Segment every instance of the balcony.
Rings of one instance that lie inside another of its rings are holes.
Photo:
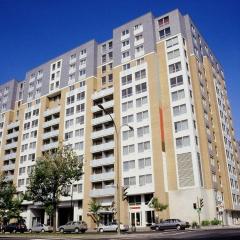
[[[6,139],[10,139],[13,138],[18,137],[19,133],[17,130],[16,132],[15,132],[8,134],[7,133]]]
[[[92,125],[96,125],[107,122],[111,122],[112,121],[109,115],[104,115],[104,116],[92,119]],[[114,118],[114,114],[111,114],[112,118]]]
[[[134,41],[134,45],[135,47],[144,43],[144,38],[141,38],[141,39]]]
[[[47,151],[51,149],[57,148],[58,146],[58,142],[51,142],[53,143],[45,144],[42,146],[42,151]]]
[[[45,111],[44,112],[44,117],[54,114],[58,112],[60,112],[60,106],[57,107],[48,109]]]
[[[2,170],[5,171],[14,170],[15,168],[15,164],[9,164],[7,165],[3,165]]]
[[[19,126],[19,122],[17,121],[15,122],[13,122],[7,125],[7,129],[15,128],[15,127]]]
[[[8,181],[13,181],[14,177],[14,175],[7,175],[6,177],[5,175],[5,180]]]
[[[49,120],[51,121],[44,122],[43,127],[44,128],[58,124],[59,124],[60,120],[60,118],[56,118],[56,119]]]
[[[101,197],[110,196],[114,196],[115,192],[115,188],[113,187],[107,187],[109,188],[98,189],[94,189],[90,191],[90,197]]]
[[[5,146],[5,150],[13,148],[16,148],[17,146],[17,142],[12,142],[14,143],[6,144]]]
[[[123,41],[129,38],[130,36],[129,32],[128,34],[122,35],[121,37],[121,41]]]
[[[92,153],[97,152],[105,151],[106,150],[112,149],[116,146],[115,145],[114,141],[111,141],[111,142],[99,144],[100,145],[94,145],[91,147],[91,151]]]
[[[91,137],[93,139],[99,138],[105,136],[113,135],[114,133],[114,127],[112,127],[98,131],[92,132]]]
[[[95,174],[91,175],[91,181],[93,182],[104,181],[109,180],[113,180],[115,176],[115,172],[113,171],[109,172],[106,172],[98,174]]]
[[[92,160],[90,163],[91,167],[95,167],[109,165],[114,164],[114,156],[109,156],[111,157],[101,158],[96,160]]]
[[[136,35],[143,32],[143,27],[141,24],[138,28],[134,29],[134,35]]]
[[[42,138],[45,139],[57,136],[59,135],[59,130],[55,130],[45,133],[43,133]]]
[[[106,109],[110,108],[114,106],[114,100],[110,100],[110,101],[105,102],[101,104],[104,108],[105,109]],[[100,110],[100,108],[96,105],[92,107],[92,112],[95,112]]]
[[[93,100],[104,97],[108,95],[113,94],[114,89],[112,86],[111,88],[107,88],[100,91],[96,91],[96,92],[92,94],[92,100]]]
[[[4,156],[4,160],[7,160],[16,158],[16,151],[15,153],[11,153]]]

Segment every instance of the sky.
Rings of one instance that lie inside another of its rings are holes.
[[[90,0],[86,1],[76,0],[0,0],[0,84],[14,78],[18,80],[23,80],[27,71],[89,40],[94,39],[100,43],[108,39],[112,38],[112,30],[121,25],[150,11],[157,17],[167,12],[177,8],[184,14],[189,14],[223,67],[224,69],[229,99],[232,109],[234,125],[236,133],[236,138],[240,140],[240,29],[240,16],[239,11],[240,5],[240,1],[236,0],[123,0]]]

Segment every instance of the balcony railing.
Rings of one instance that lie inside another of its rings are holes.
[[[114,164],[114,156],[109,156],[111,157],[96,159],[98,160],[92,160],[90,163],[91,166],[94,167],[103,166],[107,165]]]
[[[113,140],[112,142],[111,140],[111,142],[104,143],[96,145],[93,145],[91,148],[91,152],[94,153],[92,152],[97,152],[104,151],[109,149],[113,149],[115,145]]]
[[[113,187],[107,187],[109,188],[98,189],[94,189],[90,191],[90,197],[101,197],[110,196],[114,196],[115,192],[115,188]]]

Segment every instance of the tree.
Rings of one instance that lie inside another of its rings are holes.
[[[154,208],[155,211],[157,216],[156,215],[158,222],[159,220],[159,213],[165,210],[166,208],[167,210],[168,205],[167,205],[160,203],[159,199],[155,197],[154,196],[151,202],[150,207]]]
[[[20,214],[22,210],[21,208],[21,204],[23,200],[23,198],[22,196],[18,196],[17,193],[16,188],[12,182],[5,181],[5,178],[3,174],[1,174],[0,177],[0,222],[5,222],[3,221],[9,222],[10,219],[15,218],[19,220],[21,219]]]
[[[100,220],[100,215],[99,211],[102,207],[101,204],[96,201],[96,199],[92,199],[89,204],[89,211],[92,215],[95,222],[96,222],[97,226],[99,226]]]
[[[29,185],[27,189],[29,197],[32,201],[42,203],[43,207],[50,214],[52,214],[53,224],[53,231],[56,232],[56,211],[60,196],[66,196],[66,192],[67,186],[72,184],[72,182],[80,180],[82,174],[82,160],[77,156],[73,150],[67,147],[59,147],[54,151],[50,151],[46,153],[36,161],[36,164],[34,169],[30,175],[30,181]]]

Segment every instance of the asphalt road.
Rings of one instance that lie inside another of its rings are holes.
[[[140,239],[138,240],[145,239],[149,240],[156,239],[166,239],[170,240],[181,239],[202,239],[211,240],[215,239],[224,240],[240,240],[240,228],[236,229],[236,228],[231,229],[227,229],[203,230],[170,231],[158,232],[147,232],[123,234],[122,233],[120,237],[114,234],[97,234],[87,233],[78,235],[76,234],[57,234],[53,236],[49,234],[36,234],[34,235],[26,233],[24,234],[0,234],[0,240],[2,239],[21,240],[26,239],[30,240],[51,239],[58,240],[81,239],[86,239],[91,240],[95,239],[108,240],[127,239],[125,240]]]

